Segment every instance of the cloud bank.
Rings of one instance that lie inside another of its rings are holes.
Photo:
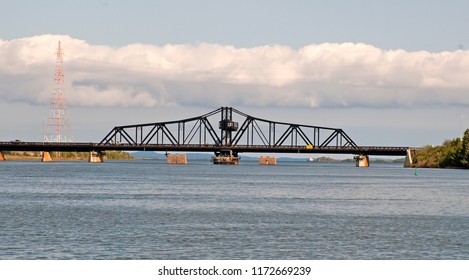
[[[58,41],[62,42],[64,53],[65,88],[70,106],[145,107],[201,105],[209,107],[244,105],[252,106],[331,107],[395,107],[469,105],[469,51],[431,53],[426,51],[412,52],[401,50],[383,50],[367,44],[337,43],[311,44],[299,49],[293,49],[287,46],[269,45],[250,48],[236,48],[232,46],[202,43],[195,45],[168,45],[162,46],[134,44],[118,48],[100,45],[91,45],[84,41],[65,36],[53,35],[43,35],[6,41],[0,39],[0,97],[3,102],[25,102],[33,104],[48,104],[54,88],[55,53]]]

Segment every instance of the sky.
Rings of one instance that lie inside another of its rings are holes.
[[[60,40],[64,50],[65,89],[74,139],[81,142],[98,142],[115,126],[119,125],[174,120],[197,116],[224,106],[231,106],[251,115],[270,120],[342,128],[358,145],[387,146],[411,146],[436,145],[459,136],[469,124],[469,49],[469,1],[402,0],[324,1],[265,0],[251,1],[146,1],[142,0],[124,1],[52,1],[0,0],[0,137],[0,141],[43,141],[43,124],[47,120],[54,84],[55,52]]]

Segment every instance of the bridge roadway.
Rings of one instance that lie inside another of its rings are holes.
[[[97,152],[106,151],[153,151],[176,152],[215,152],[223,150],[231,150],[234,152],[243,153],[247,152],[252,153],[291,153],[314,154],[349,154],[375,156],[406,156],[407,149],[414,149],[409,147],[381,147],[377,146],[337,147],[315,147],[311,148],[306,146],[285,146],[245,145],[237,145],[233,146],[221,145],[212,145],[186,144],[182,145],[162,144],[148,144],[144,145],[124,144],[109,144],[87,143],[74,142],[68,143],[38,142],[30,142],[13,141],[9,142],[0,142],[0,151],[27,151],[72,152],[89,152],[93,151]]]

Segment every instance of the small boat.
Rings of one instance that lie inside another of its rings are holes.
[[[307,162],[314,162],[314,158],[313,157],[309,157],[307,160]]]

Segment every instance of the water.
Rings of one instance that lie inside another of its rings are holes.
[[[212,165],[207,161],[193,161],[186,165],[169,165],[157,160],[95,163],[79,162],[0,162],[0,259],[469,259],[469,171],[463,170],[421,169],[416,177],[413,170],[390,164],[373,165],[369,168],[357,168],[350,164],[293,163],[281,162],[276,166],[260,166],[255,162],[241,162],[239,166]]]

